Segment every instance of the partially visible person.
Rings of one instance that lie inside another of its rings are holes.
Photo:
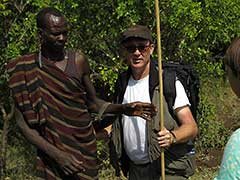
[[[37,25],[40,42],[40,47],[39,52],[26,55],[17,58],[9,62],[7,69],[10,75],[9,86],[11,89],[16,105],[16,110],[15,114],[17,123],[23,133],[29,142],[36,146],[38,158],[37,165],[38,172],[39,177],[50,180],[60,179],[67,180],[87,180],[98,179],[96,145],[96,136],[91,117],[89,112],[98,112],[99,117],[104,113],[110,113],[142,116],[148,120],[154,111],[154,106],[148,103],[143,103],[137,102],[121,104],[112,104],[97,98],[95,90],[90,79],[90,67],[87,59],[82,52],[65,49],[65,44],[67,41],[68,28],[66,19],[61,12],[54,8],[44,8],[37,14]]]
[[[240,180],[240,128],[238,128],[238,129],[234,131],[227,143],[224,152],[223,157],[218,175],[214,180]],[[227,75],[232,89],[235,94],[239,97],[240,97],[240,38],[238,37],[239,38],[235,38],[228,48],[225,55],[224,61],[226,68]]]
[[[118,118],[113,124],[111,147],[111,156],[113,164],[119,174],[119,164],[124,174],[130,180],[161,180],[160,158],[161,148],[165,148],[166,180],[186,180],[190,176],[194,174],[194,158],[187,148],[187,142],[193,139],[197,135],[198,129],[195,121],[189,108],[190,104],[183,86],[179,80],[176,80],[176,97],[173,109],[177,119],[174,119],[170,114],[164,97],[163,96],[164,129],[160,132],[159,123],[159,113],[150,121],[146,122],[140,117],[130,117],[123,115]],[[159,106],[159,89],[158,70],[155,64],[151,58],[154,50],[153,38],[150,30],[146,26],[138,25],[133,25],[125,30],[121,35],[121,43],[123,57],[129,67],[128,70],[120,74],[116,86],[116,98],[115,102],[120,103],[128,103],[136,101],[152,103],[156,106]]]

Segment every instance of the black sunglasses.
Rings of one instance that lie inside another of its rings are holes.
[[[132,46],[125,46],[125,48],[129,53],[133,53],[138,49],[141,53],[145,53],[146,52],[148,47],[150,47],[151,44],[147,45],[138,45],[134,46],[136,45]]]

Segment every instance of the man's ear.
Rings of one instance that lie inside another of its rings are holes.
[[[44,38],[43,37],[43,31],[40,27],[38,30],[38,35],[39,43],[42,44]]]
[[[120,44],[118,50],[118,54],[119,52],[120,59],[122,59],[125,64],[126,62],[127,56],[127,52],[123,44]]]
[[[150,54],[153,54],[154,50],[155,47],[153,43],[150,45]]]

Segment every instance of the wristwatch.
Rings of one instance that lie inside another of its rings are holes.
[[[176,144],[176,138],[175,134],[171,131],[168,131],[171,133],[172,139],[172,144]]]

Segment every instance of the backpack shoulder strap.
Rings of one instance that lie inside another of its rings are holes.
[[[176,96],[176,88],[175,84],[177,76],[176,69],[176,65],[172,64],[171,62],[163,61],[162,60],[163,76],[163,94],[166,100],[168,107],[168,109],[170,113],[173,117],[175,116],[174,113],[173,108]],[[155,65],[158,70],[158,62],[156,59],[152,61]]]
[[[174,118],[174,113],[173,108],[176,96],[176,87],[175,83],[176,81],[177,75],[175,70],[169,66],[168,66],[167,62],[163,62],[163,93],[165,98],[168,105],[168,108],[170,113]]]

